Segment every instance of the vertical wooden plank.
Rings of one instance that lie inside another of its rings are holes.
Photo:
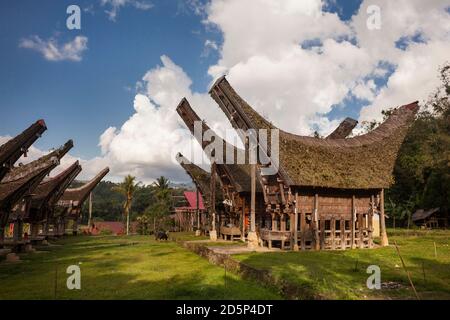
[[[294,215],[293,224],[291,219],[291,226],[293,226],[293,244],[292,249],[296,251],[300,250],[299,249],[298,244],[298,194],[296,191],[295,196],[295,202]]]
[[[373,218],[375,210],[375,199],[374,195],[371,195],[371,209],[369,213],[368,222],[368,228],[369,244],[369,248],[372,248],[373,246]]]
[[[345,227],[345,218],[342,217],[340,220],[340,229],[341,235],[340,233],[341,241],[341,249],[344,250],[346,249],[346,244]]]
[[[286,231],[286,215],[285,213],[281,213],[280,220],[280,230],[282,231]]]
[[[319,250],[320,249],[319,230],[318,222],[319,218],[319,214],[318,210],[319,204],[319,197],[317,193],[314,196],[314,207],[313,218],[314,238],[314,248],[315,250]]]
[[[216,187],[215,189],[216,183],[215,184],[216,174],[216,163],[212,162],[211,166],[211,170],[210,189],[211,189],[210,194],[210,202],[211,214],[212,222],[211,220],[212,226],[212,231],[215,231],[215,216],[216,212],[215,203],[215,193]]]
[[[355,218],[356,218],[355,197],[356,196],[352,195],[352,200],[351,225],[351,249],[354,249],[355,247]]]
[[[335,231],[336,221],[335,217],[332,217],[331,222],[331,249],[334,250],[335,250],[335,235],[336,229]]]
[[[380,194],[380,227],[381,245],[383,246],[387,246],[389,245],[386,231],[385,219],[384,204],[384,189],[381,189]]]
[[[305,210],[301,210],[301,215],[300,219],[301,223],[301,249],[303,250],[307,249],[305,248],[306,244],[305,242],[306,240],[306,215],[304,211]]]
[[[320,247],[321,249],[325,249],[325,219],[322,217],[320,220]]]
[[[363,248],[364,246],[364,230],[365,228],[363,218],[363,214],[361,213],[359,214],[358,215],[358,229],[359,235],[359,248]]]
[[[250,231],[255,233],[256,229],[256,223],[255,219],[256,219],[255,211],[256,191],[256,164],[251,164],[251,205],[250,220],[251,218],[250,225]]]

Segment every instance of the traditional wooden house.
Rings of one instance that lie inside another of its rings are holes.
[[[16,238],[19,239],[22,237],[22,231],[23,223],[30,223],[29,215],[29,211],[31,207],[32,199],[36,189],[42,181],[59,162],[62,158],[73,146],[73,140],[68,140],[65,144],[40,158],[27,164],[15,167],[11,170],[11,174],[31,171],[35,168],[39,168],[47,163],[56,163],[55,166],[48,167],[46,171],[42,173],[42,179],[36,179],[33,183],[29,185],[28,191],[24,197],[17,203],[9,216],[9,223],[13,223],[17,232],[14,233]],[[38,231],[39,226],[35,224],[30,224],[30,233],[36,235]]]
[[[67,188],[57,203],[57,207],[56,214],[60,222],[57,228],[57,233],[59,236],[64,234],[66,225],[68,220],[73,220],[73,234],[76,235],[78,228],[78,223],[80,216],[82,207],[84,203],[90,195],[94,189],[100,182],[109,172],[109,168],[107,167],[101,171],[94,177],[89,181],[80,187],[76,188]]]
[[[203,134],[208,131],[214,139],[221,138],[203,121],[202,121],[192,108],[187,100],[183,98],[177,107],[177,112],[185,123],[188,128],[195,137],[210,160],[213,164],[211,172],[216,172],[219,179],[226,206],[220,221],[219,233],[234,237],[236,232],[236,227],[240,228],[241,232],[241,237],[245,240],[245,236],[248,231],[251,197],[251,182],[250,175],[251,168],[248,162],[248,155],[244,150],[240,150],[234,146],[223,140],[223,149],[220,161],[218,155],[214,154],[215,150],[211,152],[206,150],[210,142],[203,138]],[[261,186],[258,184],[256,188],[256,203],[261,206],[258,210],[259,213],[264,209],[263,204],[263,198]],[[201,124],[201,129],[200,136],[195,135],[195,123]],[[238,155],[240,152],[243,156],[242,164],[238,164]],[[232,154],[231,159],[229,155],[230,150]]]
[[[176,158],[178,162],[183,168],[185,171],[191,178],[196,187],[196,190],[202,194],[203,201],[205,208],[205,212],[198,212],[197,223],[197,227],[202,233],[207,234],[209,233],[209,221],[208,223],[209,216],[208,212],[211,212],[211,207],[210,202],[213,196],[212,194],[214,192],[215,196],[215,206],[219,212],[224,211],[224,200],[222,190],[218,181],[216,180],[213,192],[211,190],[211,177],[210,173],[204,170],[198,166],[192,163],[180,153],[178,153]]]
[[[56,204],[64,192],[67,188],[81,171],[81,167],[77,160],[73,164],[57,175],[51,178],[46,179],[38,185],[31,197],[29,208],[26,213],[20,212],[16,213],[22,216],[24,221],[31,224],[31,241],[42,240],[38,237],[39,225],[43,225],[43,236],[46,237],[49,235],[49,229],[52,224],[53,228],[60,222],[53,216]]]
[[[9,170],[13,167],[15,163],[22,155],[26,156],[28,148],[36,141],[47,128],[44,120],[38,120],[23,132],[0,146],[0,182],[2,180]]]
[[[186,191],[183,193],[184,197],[184,205],[180,206],[174,208],[175,213],[174,218],[175,225],[179,231],[190,231],[199,230],[200,226],[200,216],[206,212],[206,208],[204,204],[203,197],[199,190],[195,191]]]
[[[449,222],[449,217],[447,213],[439,208],[433,208],[427,210],[419,209],[413,213],[412,218],[413,223],[422,228],[430,229],[441,228],[448,228]]]
[[[0,242],[3,242],[5,227],[10,223],[14,223],[14,241],[21,241],[22,239],[23,222],[20,216],[12,219],[10,216],[13,209],[23,198],[33,192],[36,187],[45,177],[49,172],[59,164],[59,160],[55,157],[47,158],[35,161],[27,165],[12,168],[3,179],[0,185]]]
[[[414,102],[394,110],[388,119],[371,132],[363,135],[345,139],[323,139],[297,135],[279,130],[279,144],[278,161],[272,158],[270,146],[257,145],[267,158],[278,164],[277,174],[264,175],[264,166],[258,163],[258,179],[263,191],[265,208],[265,213],[271,221],[270,227],[253,226],[251,231],[258,233],[259,239],[271,246],[273,241],[281,242],[281,247],[287,245],[294,250],[303,249],[329,249],[364,248],[373,247],[373,214],[378,211],[380,215],[381,244],[387,245],[388,241],[386,233],[384,215],[384,189],[389,187],[393,181],[392,173],[398,150],[418,109],[418,103]],[[269,133],[278,128],[261,116],[235,92],[225,77],[221,77],[215,83],[209,92],[236,129],[249,130],[267,129]]]

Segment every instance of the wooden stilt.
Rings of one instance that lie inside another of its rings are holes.
[[[381,189],[380,194],[380,227],[381,245],[384,246],[388,246],[389,244],[386,229],[385,221],[384,202],[384,189]]]
[[[354,249],[355,247],[355,221],[356,217],[355,206],[355,197],[353,194],[352,198],[352,202],[351,223],[351,249]]]
[[[346,249],[346,242],[345,225],[345,219],[342,217],[340,220],[340,229],[341,245],[341,249],[344,250]]]
[[[331,249],[334,250],[335,250],[335,230],[336,220],[334,217],[332,218],[330,223],[331,223],[330,230],[331,228]]]
[[[293,224],[291,219],[291,230],[293,230],[293,237],[292,246],[292,250],[298,251],[299,250],[298,243],[298,193],[295,193],[295,202],[294,215]]]
[[[301,249],[304,250],[306,249],[306,216],[304,211],[301,211],[301,215],[300,219],[301,223]]]
[[[313,220],[314,240],[314,248],[315,250],[319,250],[320,248],[319,229],[318,222],[319,218],[319,214],[318,209],[319,203],[318,194],[316,193],[314,197],[314,205]]]

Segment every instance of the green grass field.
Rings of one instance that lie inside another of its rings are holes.
[[[21,255],[22,262],[14,264],[0,263],[0,299],[90,299],[282,299],[277,289],[255,281],[246,280],[227,271],[226,279],[223,268],[211,264],[206,260],[185,249],[174,241],[164,242],[154,241],[152,237],[140,236],[121,237],[109,236],[94,237],[78,236],[60,240],[40,252]],[[302,288],[300,298],[320,297],[330,299],[415,299],[400,260],[392,244],[396,241],[421,299],[450,299],[450,231],[390,231],[389,236],[391,246],[384,248],[342,251],[253,253],[232,256],[238,260],[257,268],[269,270],[276,278]],[[381,283],[390,283],[391,287],[378,290],[370,290],[366,288],[367,270],[368,265],[378,265],[381,269]],[[66,267],[78,263],[81,268],[81,290],[68,290],[66,286]],[[189,234],[172,234],[171,238],[179,241],[200,239]],[[435,257],[434,243],[438,249]]]
[[[293,283],[304,289],[304,299],[316,295],[329,299],[415,299],[415,295],[409,284],[407,276],[394,246],[395,240],[421,299],[450,299],[450,231],[389,230],[389,238],[391,246],[383,248],[341,251],[301,252],[257,253],[234,256],[238,260],[257,268],[270,270],[277,278]],[[369,275],[366,268],[370,265],[378,265],[381,270],[381,283],[391,282],[390,289],[383,286],[381,290],[369,290],[366,285],[366,281]],[[434,242],[437,249],[437,259],[435,255]]]
[[[264,287],[253,281],[243,280],[238,276],[228,273],[225,280],[224,268],[209,264],[206,260],[183,248],[174,242],[158,242],[147,236],[116,237],[112,236],[98,237],[79,236],[57,241],[58,245],[49,247],[48,251],[21,255],[22,262],[14,264],[0,263],[0,299],[55,299],[55,282],[57,283],[56,299],[258,299],[281,299],[276,290]],[[70,265],[81,263],[81,290],[68,290],[66,286],[66,268]],[[193,237],[177,235],[179,240]]]

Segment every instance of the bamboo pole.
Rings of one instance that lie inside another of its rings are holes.
[[[416,296],[417,300],[420,300],[420,298],[416,290],[409,272],[406,267],[405,263],[401,255],[398,247],[396,241],[394,241],[394,244],[401,261],[401,262],[406,273],[410,284]]]

